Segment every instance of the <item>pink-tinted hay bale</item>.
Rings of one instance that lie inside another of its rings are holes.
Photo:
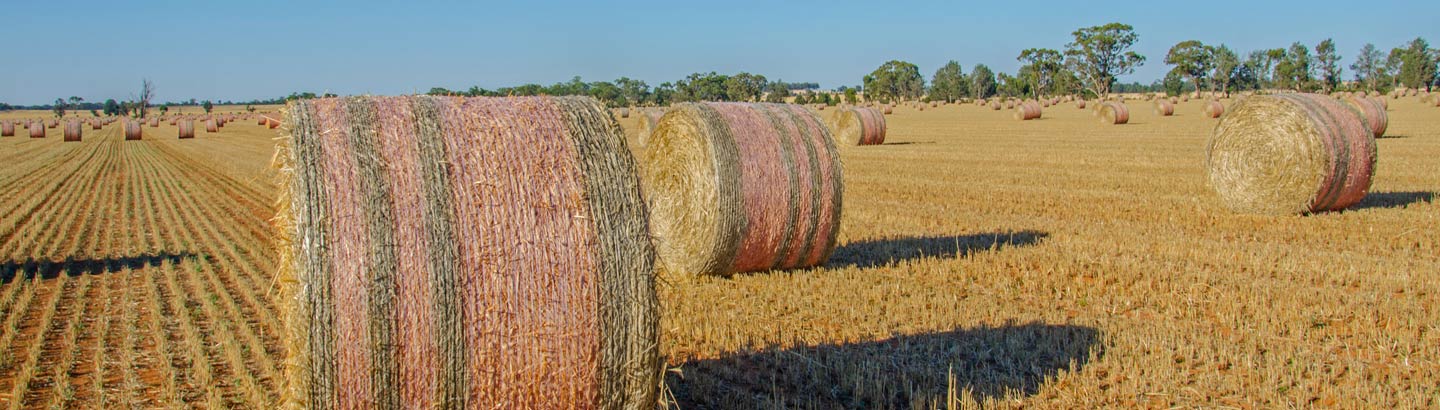
[[[148,125],[152,128],[158,128],[160,125],[160,119],[157,117],[152,117],[149,121]]]
[[[30,138],[46,138],[46,129],[41,121],[31,121],[28,127]]]
[[[839,155],[834,140],[817,114],[795,105],[750,103],[691,103],[671,107],[640,154],[644,192],[651,210],[651,223],[663,272],[679,275],[727,275],[731,273],[812,267],[825,263],[835,248],[840,219],[843,186]]]
[[[1352,97],[1345,100],[1350,106],[1358,110],[1368,129],[1372,131],[1373,137],[1378,138],[1382,137],[1388,127],[1388,115],[1382,103],[1384,99],[1373,99],[1366,97]]]
[[[893,113],[893,107],[889,106],[885,106],[882,113],[888,115]]]
[[[1040,118],[1042,114],[1042,108],[1039,103],[1032,101],[1028,101],[1018,104],[1012,117],[1017,120],[1030,120]]]
[[[214,119],[205,120],[205,128],[206,132],[211,133],[217,133],[219,129],[218,120]]]
[[[1085,109],[1087,104],[1085,100],[1083,99],[1078,99],[1075,104],[1077,109]]]
[[[1167,100],[1161,99],[1155,101],[1154,113],[1159,116],[1171,116],[1174,114],[1175,106]]]
[[[854,107],[837,109],[827,119],[827,125],[835,138],[838,146],[877,145],[883,143],[886,135],[886,121],[883,114],[877,110],[869,108]]]
[[[1004,109],[1008,110],[1013,109],[1015,108],[1016,104],[1013,100],[1007,100],[1004,105]]]
[[[1215,101],[1210,101],[1205,103],[1203,110],[1204,115],[1209,118],[1218,118],[1223,114],[1225,110],[1224,106],[1220,103]]]
[[[92,130],[98,130],[102,129],[103,123],[103,121],[99,119],[91,119],[89,122],[89,126],[90,125]]]
[[[1102,123],[1113,125],[1127,124],[1129,117],[1128,107],[1123,102],[1108,102],[1103,104],[1100,110],[1100,118]]]
[[[257,125],[261,125],[262,126],[266,125],[267,121],[266,122],[266,117],[262,115],[263,116],[257,116]]]
[[[124,123],[124,128],[125,140],[142,140],[142,133],[141,122],[134,120],[126,120]]]
[[[988,104],[992,110],[998,111],[1002,109],[1002,104],[998,101],[992,101]]]
[[[15,135],[15,124],[10,121],[0,121],[0,136],[11,137]]]
[[[67,121],[62,140],[68,142],[79,142],[82,138],[82,125],[79,119],[74,119]]]
[[[661,369],[652,246],[634,160],[611,113],[592,98],[519,97],[515,98],[406,96],[329,98],[291,102],[279,151],[282,199],[276,222],[279,235],[281,313],[285,314],[286,379],[281,408],[568,408],[649,409],[657,403]]]
[[[195,128],[194,121],[189,119],[185,119],[183,120],[179,120],[177,124],[178,130],[178,139],[190,139],[195,138]]]
[[[1375,138],[1358,111],[1335,99],[1315,94],[1281,94],[1270,96],[1253,96],[1236,103],[1231,113],[1220,120],[1209,143],[1207,165],[1210,184],[1225,205],[1236,212],[1262,214],[1294,214],[1340,210],[1357,203],[1364,198],[1371,184],[1377,154]]]
[[[49,120],[45,121],[45,127],[49,129],[53,129],[57,128],[58,124],[58,120]]]

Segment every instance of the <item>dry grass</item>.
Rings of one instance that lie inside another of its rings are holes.
[[[990,407],[1063,408],[1132,407],[1278,408],[1282,407],[1419,408],[1440,406],[1440,206],[1433,198],[1440,185],[1440,110],[1404,97],[1391,103],[1389,137],[1379,140],[1380,159],[1372,194],[1355,210],[1302,217],[1248,217],[1227,212],[1204,184],[1204,148],[1215,121],[1203,118],[1199,100],[1180,104],[1170,119],[1137,109],[1126,127],[1101,126],[1087,110],[1051,109],[1039,120],[1020,122],[987,107],[949,105],[923,111],[896,106],[885,145],[845,150],[845,208],[839,249],[827,268],[662,283],[662,346],[669,359],[668,387],[681,408],[766,408],[779,402],[794,407],[925,408],[982,403]],[[274,189],[265,173],[275,132],[249,122],[235,122],[218,134],[180,142],[163,122],[154,139],[121,144],[119,122],[86,133],[84,142],[0,138],[0,186],[8,189],[0,210],[0,381],[0,406],[169,407],[184,402],[200,405],[268,408],[283,348],[277,338],[271,276],[275,263],[268,222]],[[632,137],[640,116],[620,121]]]

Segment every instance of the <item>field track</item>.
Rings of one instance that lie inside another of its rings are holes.
[[[1067,104],[1046,108],[1040,120],[1014,122],[1009,113],[970,105],[894,111],[885,145],[843,150],[846,188],[840,247],[826,268],[695,279],[662,277],[660,288],[668,394],[681,408],[925,408],[972,404],[1026,408],[1317,407],[1440,407],[1440,202],[1440,110],[1404,99],[1390,102],[1390,137],[1381,139],[1379,169],[1371,196],[1352,211],[1300,217],[1247,217],[1226,212],[1204,185],[1203,147],[1215,120],[1201,118],[1199,101],[1178,104],[1175,117],[1156,117],[1145,102],[1132,102],[1130,125],[1103,126],[1086,111]],[[61,143],[58,132],[45,139],[0,137],[0,383],[0,408],[271,408],[277,396],[283,351],[273,278],[276,260],[269,222],[276,190],[268,170],[275,132],[239,119],[217,135],[200,131],[194,140],[176,140],[174,126],[144,127],[145,140],[123,142],[120,122],[86,133],[83,143]],[[633,138],[640,114],[620,121]]]

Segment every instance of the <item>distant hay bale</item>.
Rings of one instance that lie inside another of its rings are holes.
[[[1085,109],[1087,104],[1085,100],[1083,99],[1077,99],[1075,104],[1077,109]]]
[[[281,116],[278,114],[269,114],[265,119],[267,128],[272,129],[278,128],[281,124]]]
[[[256,116],[257,121],[256,125],[264,126],[267,124],[266,117],[262,115],[260,116]]]
[[[1032,101],[1027,101],[1019,104],[1015,110],[1013,118],[1017,120],[1030,120],[1040,118],[1042,114],[1042,108],[1039,103]]]
[[[82,125],[79,119],[74,119],[67,121],[62,140],[66,142],[79,142],[82,138]]]
[[[125,140],[142,140],[142,131],[141,124],[139,121],[127,119],[124,124],[124,130]]]
[[[56,129],[58,125],[58,121],[56,120],[49,120],[45,121],[45,127],[51,129]]]
[[[219,129],[218,120],[214,119],[205,120],[205,129],[207,133],[217,133]]]
[[[11,137],[15,135],[15,124],[10,121],[0,121],[0,136]]]
[[[1016,104],[1013,100],[1007,100],[1004,105],[1004,108],[1007,110],[1014,109]]]
[[[31,121],[28,127],[30,138],[46,138],[46,129],[43,123],[39,121]]]
[[[1223,114],[1225,110],[1224,105],[1218,102],[1210,101],[1205,103],[1203,110],[1204,115],[1209,118],[1219,118]]]
[[[662,107],[657,109],[643,110],[641,118],[637,144],[643,146],[653,132],[659,121],[665,112]]]
[[[997,111],[1002,109],[1002,104],[998,101],[992,101],[989,103],[991,109]]]
[[[328,98],[289,103],[278,157],[282,197],[277,214],[280,310],[284,317],[285,383],[279,408],[554,408],[649,409],[657,402],[661,371],[653,251],[635,164],[613,115],[594,99],[583,97],[453,97],[405,96]]]
[[[627,107],[623,107],[618,110],[621,118],[629,118],[630,116],[630,109]]]
[[[92,130],[98,130],[102,129],[103,123],[103,121],[99,119],[91,119],[89,122],[89,126],[90,125]]]
[[[882,113],[888,115],[893,113],[893,108],[890,106],[885,106]]]
[[[1332,98],[1314,94],[1281,94],[1266,96],[1254,96],[1237,103],[1215,129],[1207,147],[1207,170],[1210,184],[1225,205],[1235,212],[1262,214],[1296,214],[1340,210],[1359,202],[1366,194],[1371,184],[1377,155],[1375,139],[1359,112]]]
[[[189,119],[187,119],[178,121],[178,139],[188,139],[195,138],[195,130],[194,121]]]
[[[651,229],[655,237],[660,263],[665,272],[684,275],[727,275],[731,273],[812,267],[825,263],[835,248],[842,206],[843,181],[840,158],[832,137],[816,114],[794,105],[752,103],[692,103],[673,106],[662,119],[640,156],[644,192],[651,211]]]
[[[1378,138],[1382,137],[1388,127],[1388,115],[1382,103],[1383,100],[1362,97],[1352,97],[1345,100],[1346,103],[1358,110],[1368,129],[1372,131],[1373,137]]]
[[[1155,101],[1154,108],[1154,113],[1159,116],[1170,116],[1174,115],[1175,105],[1166,100],[1161,99]]]
[[[874,145],[883,144],[886,134],[886,121],[882,113],[876,110],[868,108],[846,108],[835,110],[827,119],[826,124],[835,138],[838,146]]]
[[[1128,107],[1123,102],[1109,102],[1102,105],[1100,112],[1101,123],[1114,125],[1127,124],[1129,117]]]
[[[149,126],[152,128],[158,128],[160,125],[160,119],[157,117],[152,117],[149,121]]]

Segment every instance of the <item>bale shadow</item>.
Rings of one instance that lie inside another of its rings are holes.
[[[1049,236],[1047,232],[1031,230],[986,233],[982,234],[910,237],[852,242],[836,249],[827,266],[832,267],[850,267],[865,268],[891,265],[900,262],[927,257],[948,258],[959,258],[976,251],[1035,245]]]
[[[987,398],[1001,398],[1011,393],[1028,396],[1038,393],[1043,382],[1063,371],[1074,371],[1105,354],[1100,331],[1092,327],[1035,323],[1020,324],[1008,323],[1002,326],[973,328],[915,335],[906,335],[870,342],[764,349],[739,353],[716,359],[688,361],[666,375],[666,382],[679,409],[843,408],[898,408],[931,407],[933,402],[943,405],[950,390],[981,403]]]
[[[1386,134],[1375,138],[1378,139],[1406,139],[1411,137],[1401,134],[1403,135],[1396,135]]]
[[[1371,193],[1367,194],[1365,198],[1352,208],[1357,210],[1361,209],[1380,208],[1384,209],[1405,207],[1420,202],[1433,203],[1436,195],[1434,192],[1412,191],[1407,191],[1403,192],[1393,192]]]
[[[126,269],[134,270],[161,265],[167,262],[173,264],[178,263],[183,259],[196,256],[196,254],[186,252],[180,253],[158,252],[125,257],[97,259],[89,259],[70,257],[62,260],[36,259],[29,259],[21,261],[8,261],[0,264],[0,283],[8,283],[14,280],[20,272],[25,272],[26,278],[37,277],[44,279],[53,279],[62,274],[73,277],[117,272]]]
[[[886,142],[879,145],[908,145],[931,144],[936,144],[936,141],[909,141],[905,142]]]

